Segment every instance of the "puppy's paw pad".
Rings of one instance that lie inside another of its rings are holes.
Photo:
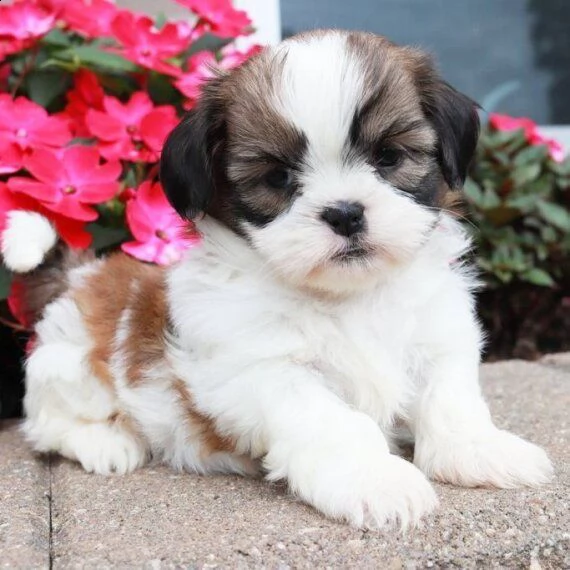
[[[537,446],[505,431],[496,430],[483,437],[463,440],[442,442],[435,445],[429,450],[419,448],[416,463],[430,478],[441,481],[469,487],[482,486],[493,486],[501,488],[512,488],[524,486],[534,487],[548,483],[553,478],[553,467],[544,450]]]

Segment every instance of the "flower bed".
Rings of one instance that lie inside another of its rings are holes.
[[[244,53],[236,49],[232,40],[253,31],[247,13],[234,9],[230,0],[175,0],[188,8],[188,18],[182,20],[152,19],[147,15],[119,8],[110,0],[18,0],[11,5],[0,4],[0,232],[5,225],[7,212],[18,209],[40,212],[51,220],[63,240],[73,248],[93,247],[100,252],[119,247],[128,254],[145,262],[167,264],[177,260],[196,238],[168,204],[157,178],[157,165],[163,141],[185,111],[195,104],[203,81],[213,76],[216,68],[225,70],[240,64],[259,49],[256,45]],[[10,289],[10,276],[0,266],[0,300],[8,297],[12,315],[4,303],[0,307],[0,320],[16,330],[16,334],[2,327],[0,336],[3,370],[0,415],[11,415],[18,400],[12,393],[21,394],[19,364],[25,339],[19,330],[25,328],[24,312],[19,308],[17,288]]]
[[[528,119],[520,119],[499,115],[491,115],[488,124],[482,133],[470,176],[465,186],[469,220],[474,224],[474,235],[477,247],[476,261],[485,283],[479,302],[479,311],[489,335],[487,356],[491,358],[536,358],[543,352],[570,350],[570,162],[558,142],[541,137],[535,124]]]

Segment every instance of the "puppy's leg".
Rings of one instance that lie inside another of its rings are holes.
[[[514,435],[499,429],[494,425],[479,386],[479,329],[470,311],[470,303],[466,298],[450,309],[450,305],[434,305],[435,311],[430,321],[439,325],[429,331],[430,349],[430,361],[424,373],[424,384],[412,413],[412,425],[416,440],[414,462],[429,478],[464,486],[494,486],[504,488],[541,485],[552,477],[552,465],[542,449]],[[453,301],[453,291],[449,297]]]
[[[320,376],[302,367],[283,362],[268,362],[250,369],[208,393],[196,391],[202,409],[217,419],[218,427],[225,433],[233,435],[242,451],[248,450],[253,456],[265,456],[264,463],[270,480],[287,479],[292,491],[328,516],[344,519],[358,526],[375,527],[398,521],[404,526],[415,523],[436,505],[436,495],[422,473],[410,463],[389,453],[387,442],[377,424],[369,417],[352,409],[324,386]]]
[[[68,458],[79,461],[87,471],[103,474],[129,472],[146,461],[147,453],[141,438],[131,427],[125,417],[118,411],[114,395],[101,384],[100,380],[92,376],[85,363],[86,352],[80,345],[65,342],[50,342],[37,347],[30,356],[26,365],[26,394],[24,402],[26,417],[23,428],[28,440],[38,452],[57,452]]]

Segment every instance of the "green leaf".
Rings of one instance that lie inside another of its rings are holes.
[[[92,223],[87,226],[88,231],[92,234],[93,238],[92,248],[99,252],[105,250],[114,249],[128,238],[129,234],[127,230],[123,228],[110,228],[94,223]]]
[[[546,145],[533,145],[522,149],[515,157],[514,162],[515,167],[529,164],[530,163],[540,162],[541,164],[548,157],[549,153],[548,149]]]
[[[35,102],[45,108],[49,108],[53,103],[65,93],[71,84],[71,79],[70,74],[62,70],[46,70],[38,69],[30,72],[26,78],[26,89],[30,98]]]
[[[204,34],[190,46],[190,48],[182,55],[185,59],[201,51],[207,51],[216,52],[233,41],[233,38],[223,38],[210,34]]]
[[[469,200],[477,206],[481,205],[483,197],[482,191],[478,184],[471,178],[467,178],[464,184],[464,188],[463,189],[466,196]]]
[[[566,158],[565,160],[559,163],[554,161],[552,161],[550,166],[551,170],[557,174],[564,176],[570,176],[570,158]]]
[[[545,271],[539,268],[533,268],[525,272],[520,275],[521,279],[532,284],[545,287],[552,287],[556,284],[552,277]]]
[[[3,300],[7,298],[9,294],[12,277],[10,272],[2,265],[0,265],[0,300]]]
[[[52,46],[63,47],[69,47],[71,44],[71,40],[69,36],[58,28],[52,30],[41,39],[41,42]]]
[[[521,186],[533,181],[537,179],[542,169],[542,165],[534,163],[521,166],[513,170],[511,177],[515,186]]]
[[[522,136],[523,141],[525,137],[523,128],[518,130],[504,131],[490,131],[486,140],[488,146],[493,149],[497,149],[515,141],[520,141]]]
[[[540,201],[537,205],[538,210],[542,218],[549,223],[565,232],[570,232],[570,214],[564,207],[550,202]]]
[[[149,78],[148,85],[148,90],[152,100],[158,105],[165,104],[169,104],[171,105],[182,102],[182,97],[177,89],[173,87],[171,80],[163,75],[152,73]]]
[[[163,12],[159,12],[156,17],[155,20],[154,25],[158,30],[162,29],[167,22],[168,20],[166,14]]]
[[[53,58],[73,62],[79,67],[83,65],[116,72],[124,72],[131,73],[141,69],[137,66],[120,55],[104,51],[92,45],[83,45],[55,53]]]
[[[480,203],[480,207],[485,210],[497,208],[501,205],[501,201],[494,189],[490,187],[486,187],[483,192],[482,199]]]
[[[526,195],[511,196],[506,200],[505,205],[511,208],[516,209],[523,213],[529,212],[533,210],[541,199],[541,195],[531,194],[524,194]]]
[[[81,137],[76,137],[71,140],[68,144],[68,146],[93,146],[97,143],[97,139],[95,138]]]

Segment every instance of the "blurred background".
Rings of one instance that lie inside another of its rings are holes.
[[[397,43],[416,45],[432,53],[435,57],[443,74],[450,83],[473,98],[489,110],[516,116],[528,116],[541,125],[570,125],[570,0],[353,0],[349,2],[341,0],[235,0],[235,5],[248,11],[258,31],[252,39],[262,44],[273,43],[301,31],[318,27],[335,27],[366,30],[385,35]],[[170,15],[184,15],[184,9],[166,0],[121,0],[119,4],[135,9],[156,13],[166,10]],[[570,129],[558,129],[549,131],[570,148]]]

